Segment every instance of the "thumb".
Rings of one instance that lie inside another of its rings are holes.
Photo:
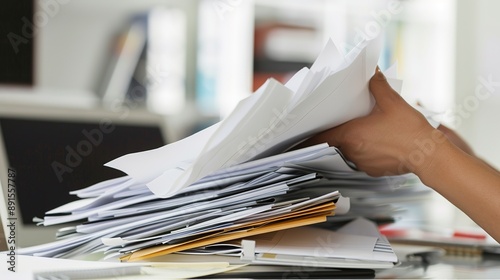
[[[347,135],[346,133],[349,131],[350,125],[356,120],[352,120],[349,122],[347,122],[340,125],[331,129],[329,137],[330,136],[327,141],[330,146],[332,146],[336,147],[340,149],[342,147],[345,142]]]
[[[397,102],[403,98],[395,91],[395,90],[391,88],[384,74],[383,74],[377,66],[377,70],[370,80],[369,84],[369,88],[371,93],[375,99],[378,106],[383,109],[393,105],[394,102]]]
[[[344,127],[347,124],[341,124],[341,125],[329,129],[319,133],[310,138],[301,144],[300,147],[310,146],[313,145],[323,143],[328,143],[330,147],[331,146],[336,146],[334,147],[340,148],[341,145],[343,141],[344,135],[345,134]]]

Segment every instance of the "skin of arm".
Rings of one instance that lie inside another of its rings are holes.
[[[421,114],[405,102],[403,98],[389,86],[385,77],[378,69],[369,83],[370,92],[376,100],[376,104],[369,115],[348,122],[316,135],[300,145],[305,146],[325,142],[340,149],[347,159],[355,163],[358,168],[372,176],[382,176],[400,174],[411,172],[415,173],[423,183],[438,192],[463,211],[492,236],[496,241],[500,241],[500,224],[497,219],[500,215],[500,173],[473,155],[470,149],[465,151],[455,145],[447,130],[433,128]]]

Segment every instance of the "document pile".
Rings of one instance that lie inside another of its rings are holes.
[[[340,194],[354,197],[353,209],[358,212],[345,217],[390,215],[395,209],[374,203],[366,203],[363,199],[389,192],[406,183],[404,194],[419,193],[413,190],[406,177],[371,178],[346,161],[338,150],[325,144],[289,151],[297,143],[316,133],[369,113],[375,103],[368,90],[368,82],[375,70],[380,50],[380,40],[362,42],[344,57],[332,42],[328,43],[310,69],[305,68],[296,73],[285,86],[271,78],[252,95],[241,101],[230,115],[220,122],[192,136],[157,149],[123,156],[110,162],[107,166],[121,170],[128,176],[105,181],[75,192],[81,199],[47,212],[40,225],[52,225],[81,220],[86,221],[75,227],[66,227],[59,231],[60,239],[55,242],[18,250],[20,254],[54,257],[70,257],[103,251],[109,258],[119,257],[123,260],[140,260],[233,240],[325,222],[329,216],[349,214],[349,200]],[[372,261],[381,261],[391,264],[396,261],[389,244],[380,236],[370,236],[369,251],[373,252],[382,245],[391,257],[372,254],[368,259]],[[402,89],[399,80],[388,79],[396,90]]]

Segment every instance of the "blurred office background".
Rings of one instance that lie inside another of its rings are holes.
[[[378,0],[162,0],[124,1],[120,0],[34,0],[32,18],[3,9],[2,28],[2,64],[15,63],[17,76],[6,65],[0,72],[0,102],[37,102],[42,106],[71,106],[104,107],[110,110],[144,110],[162,114],[173,132],[172,140],[178,139],[212,123],[229,113],[237,101],[251,93],[270,76],[284,82],[290,74],[311,63],[330,37],[346,53],[363,37],[383,35],[385,44],[380,63],[382,70],[398,62],[398,77],[404,80],[403,96],[411,103],[419,102],[428,109],[443,113],[443,122],[457,130],[485,160],[500,169],[500,151],[497,147],[500,135],[496,122],[500,117],[500,37],[499,2],[492,0],[466,1],[440,0]],[[451,222],[469,224],[462,214],[456,215],[452,207],[436,206],[445,209],[435,219],[452,216]],[[30,1],[8,0],[25,4],[23,11],[29,11]],[[17,23],[17,30],[8,29],[6,20]]]

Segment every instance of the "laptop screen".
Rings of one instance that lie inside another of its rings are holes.
[[[77,190],[104,180],[124,176],[122,172],[103,166],[106,162],[125,154],[160,147],[165,143],[160,130],[158,126],[147,125],[115,124],[110,121],[103,121],[99,123],[51,121],[41,120],[2,118],[0,124],[9,165],[16,173],[16,187],[21,217],[24,224],[31,224],[33,216],[43,218],[44,212],[76,199],[76,197],[69,195],[70,191]]]
[[[106,162],[126,154],[160,147],[168,143],[164,117],[144,112],[135,114],[119,115],[101,109],[77,110],[50,108],[33,110],[22,106],[20,111],[4,107],[0,112],[0,176],[3,195],[0,195],[2,221],[5,227],[7,198],[9,184],[7,178],[11,172],[15,172],[16,206],[15,213],[17,222],[16,243],[20,246],[29,246],[54,240],[56,231],[65,225],[48,227],[36,226],[33,217],[43,218],[45,212],[77,199],[75,195],[69,195],[71,191],[83,188],[107,179],[123,176],[123,172],[104,166]]]

